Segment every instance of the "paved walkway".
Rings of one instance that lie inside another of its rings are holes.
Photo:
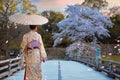
[[[103,74],[92,69],[93,68],[88,67],[83,64],[77,63],[79,62],[69,61],[53,60],[49,60],[51,61],[47,61],[47,62],[42,64],[43,79],[41,80],[113,80],[109,78]],[[14,75],[10,77],[5,79],[6,80],[23,80],[24,70],[23,70],[21,71],[20,71],[14,74]]]

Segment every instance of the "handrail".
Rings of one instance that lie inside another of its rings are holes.
[[[110,62],[118,64],[120,64],[120,62],[115,61],[106,59],[101,59],[101,60]]]
[[[77,57],[70,58],[73,60],[79,62],[81,62],[92,67],[95,67],[96,70],[102,72],[106,72],[108,75],[110,77],[116,79],[114,78],[120,79],[120,62],[114,61],[112,60],[102,59],[94,57],[90,57],[84,56],[86,57],[80,56],[79,58]]]
[[[20,64],[21,57],[16,57],[18,58],[9,59],[0,61],[0,80],[5,77],[10,76],[15,72],[21,69]]]

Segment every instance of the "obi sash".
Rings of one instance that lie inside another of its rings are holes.
[[[38,40],[34,40],[30,42],[29,42],[27,46],[27,50],[38,49],[39,49],[40,45],[40,42]]]

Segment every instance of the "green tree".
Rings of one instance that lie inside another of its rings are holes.
[[[111,20],[112,21],[114,25],[113,24],[113,28],[109,29],[111,37],[109,40],[109,43],[113,44],[113,43],[117,44],[117,41],[115,41],[119,38],[120,34],[120,13],[119,15],[120,11],[120,7],[118,6],[116,7],[114,7],[110,9],[110,13],[108,15],[110,16]],[[112,15],[111,16],[111,14],[112,14]]]
[[[37,13],[37,9],[35,5],[30,2],[30,0],[20,0],[20,4],[21,8],[20,9],[19,8],[20,12],[25,13]]]
[[[42,28],[39,29],[39,32],[42,36],[43,34],[43,42],[45,43],[45,47],[52,47],[53,45],[54,39],[53,41],[52,34],[52,33],[59,32],[59,27],[58,29],[57,23],[63,19],[64,19],[64,15],[62,13],[53,11],[45,11],[40,14],[48,18],[49,22],[46,24],[42,25]],[[49,41],[48,42],[48,40],[49,40]]]
[[[105,1],[107,0],[84,0],[84,3],[83,1],[82,5],[94,8],[96,8],[100,9],[106,7],[108,4],[109,3]]]
[[[58,32],[59,30],[59,29],[56,24],[63,19],[64,19],[64,15],[62,13],[53,11],[44,11],[43,13],[42,11],[42,15],[48,18],[49,22],[47,24],[43,25],[43,28],[48,30],[49,32],[53,33],[54,32]]]
[[[8,26],[9,22],[9,21],[8,17],[13,14],[14,14],[17,8],[18,2],[15,0],[0,0],[0,24],[1,22],[0,27],[4,28]]]
[[[0,27],[5,28],[8,26],[9,26],[10,22],[9,24],[9,20],[8,17],[13,14],[16,13],[37,13],[37,9],[35,5],[34,5],[28,0],[0,0]]]
[[[109,29],[111,37],[109,40],[110,45],[111,44],[116,43],[114,44],[118,43],[116,41],[117,39],[120,35],[120,15],[115,15],[117,16],[111,17],[111,19],[114,25],[113,24],[113,28]]]
[[[38,29],[38,33],[40,33],[42,37],[43,42],[45,47],[52,47],[54,41],[53,40],[51,33],[45,30],[41,27]]]
[[[14,30],[15,25],[11,24],[9,20],[9,16],[16,13],[37,13],[36,7],[28,0],[0,0],[0,31],[2,31],[0,34],[0,53],[5,53],[7,58],[9,57],[8,55],[8,51],[11,45],[11,42],[13,46],[15,43],[13,43],[14,39],[18,38],[16,37],[19,36],[20,32],[17,36],[13,36],[13,34],[9,34],[14,31],[15,34],[15,28]]]
[[[115,15],[117,16],[111,17],[112,24],[113,23],[114,24],[113,27],[108,29],[111,37],[107,38],[104,37],[103,40],[99,39],[102,43],[109,44],[116,44],[117,42],[116,41],[117,39],[120,35],[120,25],[119,27],[120,23],[120,15]]]

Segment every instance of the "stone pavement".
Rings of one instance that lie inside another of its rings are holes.
[[[45,62],[47,63],[42,63],[42,69],[43,79],[41,80],[113,80],[109,78],[103,74],[94,70],[91,68],[83,64],[76,62],[72,61],[56,60],[51,60],[49,61]],[[24,72],[24,70],[17,72],[12,76],[9,77],[3,80],[23,80]]]

